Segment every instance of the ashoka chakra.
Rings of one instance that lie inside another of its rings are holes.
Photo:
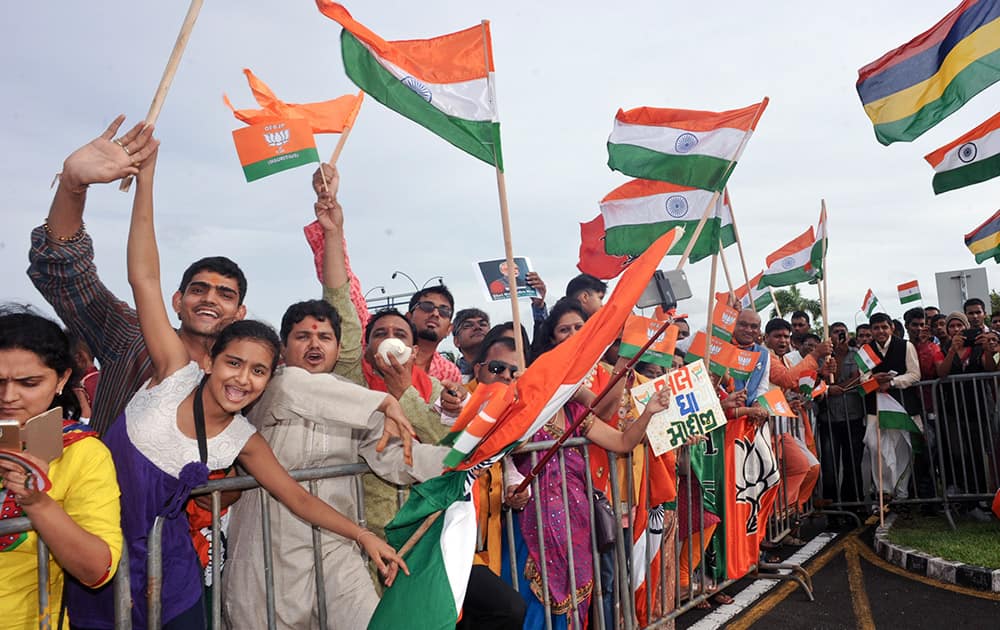
[[[698,143],[698,139],[693,133],[682,133],[675,142],[675,150],[679,153],[686,153],[692,150]]]
[[[406,76],[400,81],[406,86],[428,102],[431,102],[432,96],[432,92],[428,87],[418,80],[411,76]]]
[[[781,260],[780,266],[784,269],[787,270],[791,269],[795,267],[795,260],[792,256],[788,256]]]
[[[666,211],[672,218],[681,218],[687,214],[689,205],[687,200],[685,197],[678,195],[672,195],[666,199],[665,204]]]
[[[961,146],[958,152],[958,158],[964,163],[968,163],[974,160],[977,155],[977,147],[974,143],[970,142]]]

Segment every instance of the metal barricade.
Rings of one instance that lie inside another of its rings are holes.
[[[49,571],[50,554],[44,542],[39,537],[37,541],[38,573],[37,587],[39,606],[39,629],[58,628],[58,622],[63,611],[50,609],[48,584],[50,580]],[[115,596],[115,630],[132,630],[132,625],[130,613],[129,576],[129,562],[127,549],[123,546],[120,561],[114,577],[112,586]],[[25,517],[0,520],[0,536],[34,531],[29,518]],[[54,614],[55,622],[51,619]]]

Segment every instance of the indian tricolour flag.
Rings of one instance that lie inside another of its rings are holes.
[[[750,290],[745,284],[735,290],[736,297],[740,300],[741,308],[752,308],[757,311],[761,311],[773,303],[773,299],[770,287],[763,287],[759,286],[764,272],[760,272],[749,281]],[[728,300],[730,294],[727,292],[716,293],[716,300]]]
[[[978,183],[1000,175],[1000,112],[977,127],[950,143],[925,156],[925,160],[934,168],[933,189],[936,194]]]
[[[810,258],[811,266],[816,272],[816,279],[822,279],[824,271],[825,258],[828,251],[827,232],[827,213],[824,205],[821,210],[820,218],[815,231],[815,241],[812,247]]]
[[[316,147],[310,124],[307,120],[275,120],[238,129],[233,131],[233,137],[237,152],[247,181],[250,182],[272,174],[307,164],[320,161]]]
[[[743,149],[768,103],[766,96],[761,102],[741,109],[718,112],[642,107],[626,111],[619,110],[615,118],[613,130],[608,140],[609,167],[632,177],[672,182],[679,185],[714,191],[722,191]]]
[[[901,304],[906,304],[912,302],[919,302],[921,298],[918,282],[916,279],[908,282],[900,284],[897,287],[899,297]]]
[[[766,259],[767,267],[764,271],[760,282],[760,286],[782,287],[813,280],[816,276],[811,260],[813,246],[816,241],[811,225],[805,232],[769,255]]]
[[[869,372],[881,362],[881,358],[876,354],[869,344],[865,344],[858,349],[854,356],[855,361],[859,369],[862,373]]]
[[[639,255],[661,235],[676,227],[683,228],[684,234],[671,248],[669,255],[682,255],[701,217],[715,196],[715,206],[691,252],[690,261],[695,262],[718,252],[719,239],[727,247],[736,241],[728,195],[719,198],[709,191],[660,181],[634,179],[615,189],[601,200],[600,207],[605,225],[605,250],[610,255]]]
[[[868,289],[864,297],[861,309],[867,317],[871,317],[879,303],[877,298],[871,289]]]
[[[902,405],[895,398],[884,392],[879,392],[876,399],[877,405],[879,426],[883,429],[895,429],[917,433],[921,433],[920,429]]]
[[[386,41],[355,20],[342,5],[326,0],[315,0],[320,12],[344,26],[341,41],[345,72],[355,84],[377,101],[430,130],[455,146],[488,163],[502,169],[499,125],[493,85],[494,68],[489,23],[485,22],[459,32],[423,40]]]

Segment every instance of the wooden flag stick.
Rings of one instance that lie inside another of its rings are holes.
[[[706,367],[711,374],[711,365],[712,361],[711,356],[712,341],[713,335],[712,307],[714,300],[718,262],[719,254],[714,254],[712,260],[710,273],[709,294],[706,330],[706,348],[705,353]]]
[[[155,124],[164,103],[167,94],[178,69],[180,61],[202,6],[204,0],[192,0],[176,41],[145,119],[146,126]],[[134,176],[129,175],[123,179],[119,187],[119,191],[128,192]]]
[[[730,296],[733,301],[736,301],[736,294],[724,253],[724,245],[720,236],[718,246],[719,244],[719,256],[721,260],[725,278],[729,289]],[[748,290],[748,297],[749,295],[749,288]]]
[[[885,511],[883,477],[882,467],[881,434],[880,424],[876,415],[877,448],[878,482],[879,490],[879,508],[880,526],[884,528],[884,517]]]
[[[828,306],[827,284],[829,272],[827,264],[828,232],[828,220],[825,199],[821,199],[821,219],[823,223],[823,230],[824,234],[822,251],[821,307],[822,311],[824,340],[829,340],[829,329]]]
[[[341,153],[348,137],[353,127],[363,101],[364,92],[359,90],[358,97],[358,102],[346,121],[333,153],[328,163],[335,167]],[[324,190],[329,192],[327,180],[321,166],[320,171],[323,182]]]
[[[768,287],[772,300],[772,302],[778,318],[783,318],[783,316],[777,299],[775,295],[773,287]]]
[[[702,231],[705,224],[712,213],[719,198],[721,193],[716,190],[710,199],[700,219],[691,236],[679,262],[676,268],[681,270],[687,261],[694,246]]]
[[[730,214],[732,221],[734,236],[737,246],[740,260],[748,292],[748,296],[750,296],[752,302],[752,293],[750,285],[750,279],[742,245],[742,241],[738,229],[736,220],[732,208],[732,198],[730,194]]]

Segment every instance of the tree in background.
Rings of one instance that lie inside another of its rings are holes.
[[[774,290],[774,298],[781,312],[786,318],[790,318],[793,311],[800,310],[810,314],[810,320],[814,331],[821,331],[821,306],[819,300],[808,298],[802,295],[795,284],[787,288]],[[772,308],[769,315],[772,319],[778,317],[776,309]],[[1000,300],[999,294],[996,300]]]

